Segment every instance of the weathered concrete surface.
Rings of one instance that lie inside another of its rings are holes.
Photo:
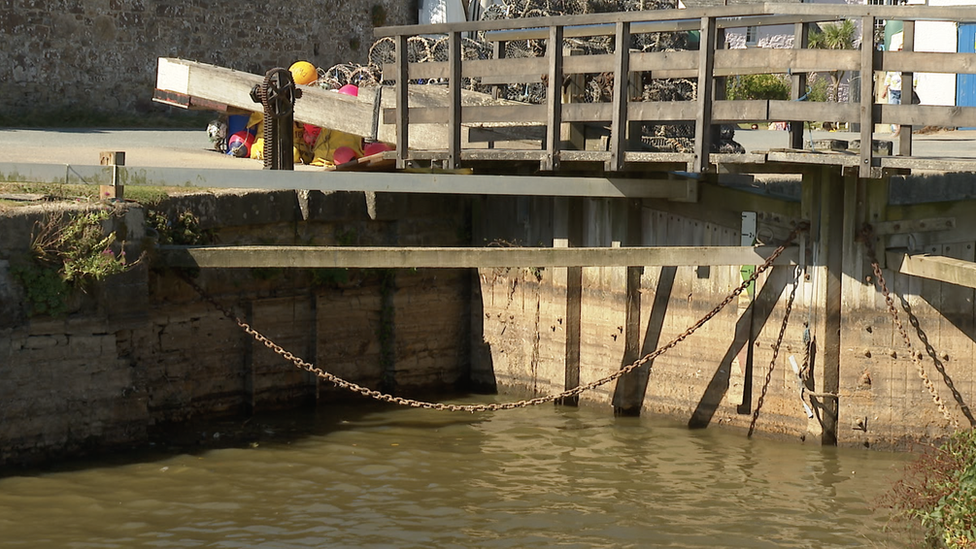
[[[640,409],[686,421],[690,427],[727,426],[745,431],[754,423],[757,434],[818,442],[824,434],[824,405],[831,395],[809,395],[823,392],[825,362],[820,301],[825,283],[810,254],[811,267],[797,275],[791,267],[778,267],[760,276],[751,297],[740,296],[694,334],[652,362]],[[848,447],[899,448],[944,436],[953,430],[926,390],[872,276],[864,248],[848,233],[844,237],[839,356],[837,443]],[[563,391],[572,353],[567,349],[567,269],[481,269],[479,286],[483,311],[473,308],[475,331],[482,325],[484,348],[474,355],[473,377],[486,383],[497,382],[500,389],[537,394]],[[952,417],[963,427],[976,423],[969,408],[974,397],[974,289],[901,275],[887,268],[883,271],[914,349]],[[678,336],[721,301],[743,279],[738,267],[678,267],[645,267],[636,298],[640,308],[639,344],[641,357]],[[626,352],[628,294],[625,268],[585,268],[580,313],[580,383],[607,376],[629,362]],[[646,199],[642,206],[640,245],[739,244],[738,212],[715,213],[702,203],[697,210]],[[909,240],[926,244],[921,250],[973,262],[976,202],[955,201],[908,206],[874,205],[875,221],[954,217],[954,229],[884,236],[884,244],[897,248]],[[485,234],[508,241],[559,241],[560,206],[542,201],[487,199],[481,209]],[[606,201],[584,200],[582,244],[597,245],[622,240],[620,211]],[[779,242],[793,218],[759,208],[759,238],[767,243]],[[582,401],[601,406],[618,406],[620,381],[581,395]],[[789,363],[791,355],[801,369],[807,362],[805,341],[816,340],[807,383],[801,382]],[[769,370],[793,287],[797,290],[775,364]],[[518,212],[533,223],[519,226],[505,212]],[[854,185],[851,194],[870,204],[868,194]],[[804,401],[815,415],[808,419]],[[801,402],[801,385],[807,390]]]
[[[44,215],[42,208],[17,208],[0,220],[0,464],[32,461],[65,454],[140,444],[157,428],[175,422],[279,408],[292,408],[322,399],[350,398],[329,385],[320,387],[317,380],[256,341],[203,300],[172,271],[150,269],[148,263],[107,281],[76,301],[66,319],[27,317],[22,286],[10,276],[8,265],[19,260],[29,244],[32,223]],[[349,380],[403,394],[456,388],[465,378],[469,339],[469,275],[461,270],[414,271],[237,269],[202,271],[196,280],[218,301],[292,353]],[[465,206],[454,199],[387,195],[367,199],[361,192],[312,196],[308,221],[302,220],[294,192],[254,193],[229,192],[218,195],[203,193],[173,199],[161,206],[164,213],[194,212],[204,230],[213,230],[223,243],[423,244],[453,245],[465,235]],[[132,258],[142,244],[142,209],[131,205],[125,219]]]

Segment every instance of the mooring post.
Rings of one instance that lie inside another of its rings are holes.
[[[119,151],[102,151],[100,155],[99,165],[111,167],[111,185],[99,185],[99,193],[100,199],[121,201],[124,200],[124,187],[120,179],[119,168],[125,166],[125,152]]]

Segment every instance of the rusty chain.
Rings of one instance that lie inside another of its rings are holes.
[[[486,404],[464,405],[436,403],[406,398],[380,392],[343,379],[301,359],[266,337],[237,316],[229,309],[220,304],[192,279],[184,276],[183,280],[193,288],[207,302],[234,322],[253,338],[298,367],[336,386],[382,402],[417,408],[450,411],[481,412],[505,410],[527,407],[569,398],[611,382],[636,369],[663,354],[691,335],[719,312],[756,280],[760,274],[767,270],[799,233],[807,229],[809,224],[799,223],[790,234],[786,241],[771,253],[764,263],[756,268],[755,272],[713,309],[686,330],[664,345],[626,366],[603,378],[558,393],[513,402]]]
[[[959,430],[958,421],[952,416],[939,395],[937,389],[925,372],[924,366],[915,351],[911,339],[900,318],[897,309],[891,296],[877,258],[873,243],[874,239],[873,229],[869,224],[865,224],[860,232],[860,236],[865,246],[868,257],[871,262],[873,272],[883,294],[888,310],[892,317],[893,321],[907,348],[910,356],[925,387],[943,416],[950,422],[954,429]]]
[[[773,352],[761,392],[756,405],[746,437],[751,437],[754,432],[755,426],[758,420],[771,379],[789,320],[795,300],[797,290],[799,283],[800,272],[797,268],[794,278],[792,286],[777,339],[773,346]]]

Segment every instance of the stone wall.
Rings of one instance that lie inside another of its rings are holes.
[[[32,112],[71,110],[92,110],[131,114],[163,109],[152,102],[157,57],[179,57],[258,74],[304,59],[324,69],[339,63],[366,63],[374,27],[416,23],[417,9],[415,1],[377,0],[342,2],[335,0],[298,0],[287,2],[249,2],[186,0],[5,0],[0,3],[0,41],[3,45],[0,67],[0,117]]]
[[[158,428],[199,418],[230,416],[351,397],[316,379],[253,339],[204,300],[173,271],[161,269],[148,257],[136,269],[109,279],[75,301],[68,315],[61,318],[28,317],[22,286],[12,278],[9,267],[28,249],[32,224],[46,214],[43,208],[24,208],[0,218],[0,465],[143,443]],[[401,394],[453,390],[466,382],[469,350],[469,273],[450,270],[385,271],[339,270],[227,269],[199,271],[195,279],[213,298],[293,354],[351,381]],[[362,193],[311,194],[308,220],[302,219],[295,192],[194,194],[163,203],[161,210],[170,215],[190,210],[223,244],[458,245],[466,235],[466,209],[461,199],[391,195],[367,196]],[[119,235],[126,235],[130,258],[147,242],[142,207],[129,206],[115,224]]]

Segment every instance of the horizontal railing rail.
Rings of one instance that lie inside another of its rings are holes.
[[[891,105],[878,102],[876,77],[886,71],[901,71],[905,78],[903,97],[912,98],[912,73],[926,72],[976,74],[976,53],[915,52],[913,47],[916,21],[966,22],[973,19],[971,7],[813,5],[768,3],[700,9],[647,11],[379,28],[375,35],[395,40],[396,61],[383,66],[383,80],[396,86],[396,105],[382,112],[383,123],[396,125],[398,167],[415,158],[441,158],[452,169],[473,158],[538,159],[543,170],[555,170],[562,161],[603,161],[607,171],[623,171],[627,162],[659,159],[644,149],[639,135],[642,124],[694,125],[693,150],[687,152],[689,172],[709,172],[721,124],[790,122],[790,147],[803,150],[802,127],[809,122],[848,122],[860,128],[861,143],[873,143],[875,125],[976,127],[976,107],[902,104]],[[812,23],[853,19],[861,28],[873,30],[880,19],[903,21],[904,51],[880,51],[870,31],[855,50],[810,49],[807,41]],[[725,97],[726,78],[757,74],[786,74],[792,83],[791,100],[730,100]],[[793,48],[726,49],[725,29],[768,25],[793,25]],[[860,92],[846,103],[806,101],[808,76],[840,71],[856,76]],[[525,139],[503,151],[475,152],[485,147],[483,140],[465,139],[466,126],[546,127],[544,136],[528,130]],[[643,51],[632,49],[634,36],[653,32],[692,32],[698,41],[697,48],[675,51]],[[446,124],[448,138],[442,151],[419,151],[408,146],[411,124]],[[652,100],[643,98],[644,84],[667,79],[685,80],[696,89],[683,100]],[[410,38],[442,36],[447,45],[447,60],[409,62]],[[563,125],[596,124],[605,132],[596,151],[567,139]],[[431,82],[447,87],[442,105],[410,105],[409,86]],[[857,165],[860,177],[878,177],[885,165],[871,146],[861,146]],[[473,58],[461,35],[475,32],[494,45],[491,59]],[[505,86],[533,86],[534,102],[499,99]],[[595,101],[581,90],[597,75],[604,80],[606,94]],[[609,53],[588,51],[580,38],[612,39]],[[531,56],[506,57],[505,44],[525,40]],[[496,100],[479,102],[462,92],[474,83]],[[911,156],[911,130],[901,137],[899,155]],[[850,159],[838,159],[838,165],[850,166]]]

